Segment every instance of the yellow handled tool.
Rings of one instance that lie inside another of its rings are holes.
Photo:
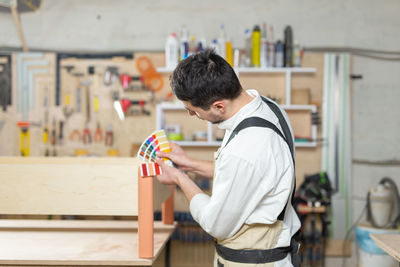
[[[17,123],[17,126],[20,127],[20,148],[21,156],[29,156],[30,140],[30,136],[29,129],[30,123],[28,122],[21,122]]]

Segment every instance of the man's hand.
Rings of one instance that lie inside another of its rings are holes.
[[[158,179],[160,183],[168,185],[174,184],[178,184],[178,182],[179,176],[183,174],[181,171],[174,167],[171,167],[167,165],[163,159],[157,156],[155,160],[158,165],[162,168],[163,172],[163,174],[159,175],[157,175],[157,179]]]
[[[157,175],[157,179],[158,179],[160,183],[169,185],[173,184],[177,184],[181,188],[184,193],[186,198],[190,202],[191,200],[196,194],[203,193],[201,189],[184,173],[177,169],[173,167],[166,165],[163,159],[159,157],[156,157],[156,163],[160,165],[163,170],[163,175]]]
[[[191,162],[192,160],[187,155],[181,147],[177,144],[170,142],[171,152],[167,153],[162,151],[157,151],[156,155],[161,158],[168,158],[172,160],[174,164],[175,164],[183,171],[191,171],[192,169]]]

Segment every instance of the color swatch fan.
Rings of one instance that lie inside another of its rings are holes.
[[[169,152],[171,151],[169,143],[164,130],[157,130],[150,135],[142,144],[137,154],[138,157],[147,163],[141,165],[142,176],[152,176],[149,174],[154,173],[153,175],[160,174],[161,168],[155,163],[156,153],[158,151]],[[168,159],[164,158],[165,163],[172,166],[172,162]],[[148,164],[152,162],[154,164]]]

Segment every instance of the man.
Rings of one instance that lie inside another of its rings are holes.
[[[189,114],[210,122],[225,130],[225,135],[221,146],[215,155],[215,163],[197,160],[188,157],[179,145],[171,144],[171,153],[158,152],[156,161],[164,170],[164,174],[157,177],[160,182],[166,184],[177,184],[182,190],[190,203],[190,210],[193,217],[203,229],[217,240],[214,266],[292,266],[291,252],[297,252],[297,246],[290,240],[300,227],[300,222],[290,202],[294,184],[294,170],[293,153],[288,144],[287,137],[293,145],[293,138],[289,125],[289,137],[281,136],[284,130],[279,119],[270,106],[277,104],[264,102],[256,90],[244,91],[234,71],[226,61],[211,50],[206,50],[187,58],[178,65],[171,77],[171,87],[177,98],[182,101]],[[213,184],[212,195],[208,197],[183,171],[190,171],[214,179]],[[245,127],[237,132],[236,127],[247,119],[254,117],[261,118],[270,123],[274,129],[262,126],[257,127]],[[165,164],[161,157],[169,157],[179,168],[170,167]]]

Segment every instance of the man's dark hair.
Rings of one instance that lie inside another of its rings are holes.
[[[215,53],[214,50],[209,49],[197,53],[180,62],[172,74],[170,84],[174,93],[179,100],[185,101],[189,101],[193,106],[208,110],[214,101],[225,99],[234,99],[239,96],[242,90],[239,80],[231,66],[220,56]]]

